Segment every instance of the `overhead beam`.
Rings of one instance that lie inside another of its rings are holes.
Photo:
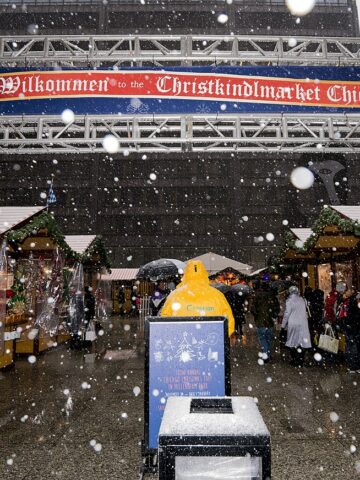
[[[105,153],[102,142],[105,135],[111,134],[118,138],[120,154],[148,152],[180,152],[184,151],[203,152],[284,152],[350,153],[360,152],[360,115],[321,114],[229,115],[207,115],[123,115],[119,116],[87,115],[76,116],[73,123],[65,125],[59,116],[14,116],[0,117],[0,154],[91,153]]]
[[[3,66],[34,67],[38,66],[59,67],[142,66],[229,65],[358,65],[360,61],[360,38],[334,37],[330,38],[308,37],[295,37],[219,35],[106,35],[70,35],[20,36],[12,36],[0,37],[0,61]]]

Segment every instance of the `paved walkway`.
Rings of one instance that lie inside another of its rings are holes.
[[[26,359],[18,360],[14,369],[0,374],[0,479],[13,480],[130,480],[138,478],[140,462],[140,446],[143,430],[143,351],[135,345],[143,345],[136,336],[136,320],[114,318],[112,330],[107,324],[98,349],[114,351],[120,347],[125,353],[103,355],[93,363],[87,363],[81,352],[73,352],[62,346],[41,356],[33,366]],[[232,349],[232,390],[234,395],[251,395],[258,398],[260,408],[272,436],[273,458],[273,480],[317,479],[352,480],[360,477],[360,447],[352,453],[360,438],[360,374],[349,375],[342,365],[309,366],[299,371],[281,360],[280,354],[275,354],[273,363],[261,366],[257,362],[258,345],[251,331],[247,334],[247,346],[238,345]],[[142,392],[137,397],[133,391],[138,386]]]

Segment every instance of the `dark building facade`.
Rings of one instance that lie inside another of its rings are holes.
[[[78,156],[40,156],[36,158],[16,156],[1,159],[1,205],[24,205],[43,204],[40,193],[47,190],[46,181],[54,175],[54,186],[58,201],[53,209],[67,234],[102,233],[111,251],[114,265],[138,265],[153,258],[165,257],[186,259],[210,250],[261,266],[267,256],[272,253],[286,225],[295,227],[308,226],[323,205],[331,203],[328,189],[320,177],[310,190],[298,191],[290,184],[289,176],[294,166],[322,162],[325,174],[331,157],[320,155],[276,155],[257,154],[219,155],[209,154],[180,156],[169,158],[165,155],[149,155],[144,159],[131,154],[126,157],[114,155],[112,160],[101,155]],[[335,158],[341,169],[333,179],[339,200],[342,204],[357,204],[360,199],[358,187],[360,168],[355,156],[349,155]],[[275,234],[275,241],[266,240],[267,233]],[[156,180],[150,180],[150,174],[156,174]]]
[[[114,266],[136,266],[159,257],[186,259],[212,250],[259,267],[274,250],[287,224],[292,227],[309,226],[322,206],[334,202],[334,194],[340,203],[354,204],[359,202],[360,196],[356,187],[360,171],[355,155],[323,155],[320,150],[315,154],[233,153],[135,154],[42,155],[38,156],[22,155],[0,156],[0,205],[39,205],[45,203],[39,195],[48,189],[47,181],[53,177],[58,203],[53,209],[67,234],[95,233],[104,235],[105,242],[111,251]],[[343,0],[319,1],[313,12],[296,23],[296,18],[289,14],[283,2],[273,0],[220,2],[171,1],[121,2],[87,2],[66,4],[66,0],[47,4],[28,1],[18,3],[1,1],[1,34],[8,35],[32,33],[45,34],[114,34],[133,33],[152,34],[187,33],[210,34],[279,35],[356,36],[358,32],[355,2]],[[290,183],[289,176],[293,168],[311,162],[321,166],[324,175],[317,176],[313,189],[298,192]],[[224,26],[215,19],[222,11],[230,17]],[[334,160],[339,164],[334,179],[332,173]],[[335,194],[326,181],[326,175],[331,179]],[[273,233],[275,240],[266,240],[267,233]]]
[[[233,33],[239,35],[284,35],[289,34],[326,36],[357,36],[358,26],[355,0],[317,0],[314,11],[299,20],[291,15],[285,5],[285,0],[234,0],[228,3],[224,0],[103,0],[87,0],[76,2],[69,0],[0,0],[1,34],[24,34],[36,32],[40,34],[137,34],[185,34],[189,33],[202,34],[228,34]],[[223,24],[218,22],[217,18],[220,13],[228,14],[228,21]]]

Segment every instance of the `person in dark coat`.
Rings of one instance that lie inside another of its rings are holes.
[[[273,328],[280,311],[279,303],[275,293],[270,288],[269,283],[262,281],[259,288],[256,292],[251,309],[251,313],[253,314],[257,329],[258,338],[262,349],[264,362],[269,362],[271,357],[271,347],[273,339]]]
[[[309,297],[308,302],[310,313],[309,323],[309,327],[312,340],[315,336],[319,336],[321,332],[322,333],[324,325],[324,320],[323,322],[324,314],[324,293],[325,292],[318,288],[312,291]]]
[[[95,298],[91,291],[90,287],[86,285],[85,290],[84,300],[85,322],[86,326],[88,326],[90,322],[95,316]]]
[[[304,297],[307,302],[310,303],[311,296],[313,292],[313,290],[310,286],[306,286],[304,292]]]
[[[342,324],[346,338],[346,349],[345,356],[349,372],[349,373],[360,372],[360,293],[354,293],[349,299],[347,311],[347,315],[342,320]]]
[[[121,287],[119,290],[118,295],[119,313],[121,315],[123,315],[125,312],[125,293],[123,288]]]
[[[165,284],[161,281],[157,286],[150,300],[150,304],[152,316],[158,316],[159,313],[161,309],[165,303],[168,293],[166,290]]]
[[[235,320],[235,330],[241,338],[243,334],[243,326],[245,323],[245,317],[247,310],[248,300],[247,302],[248,294],[241,292],[231,292],[232,299],[232,303],[229,303],[232,309]]]

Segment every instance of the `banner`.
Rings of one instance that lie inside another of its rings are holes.
[[[191,67],[185,68],[176,67],[159,69],[83,70],[21,70],[9,69],[0,71],[0,110],[2,114],[60,114],[65,109],[72,109],[75,114],[168,114],[280,112],[352,112],[360,111],[360,67]]]
[[[167,398],[171,396],[221,396],[230,395],[230,360],[228,348],[227,319],[220,317],[149,317],[146,324],[146,334],[145,375],[147,384],[145,394],[145,443],[150,450],[158,449],[158,434]]]

